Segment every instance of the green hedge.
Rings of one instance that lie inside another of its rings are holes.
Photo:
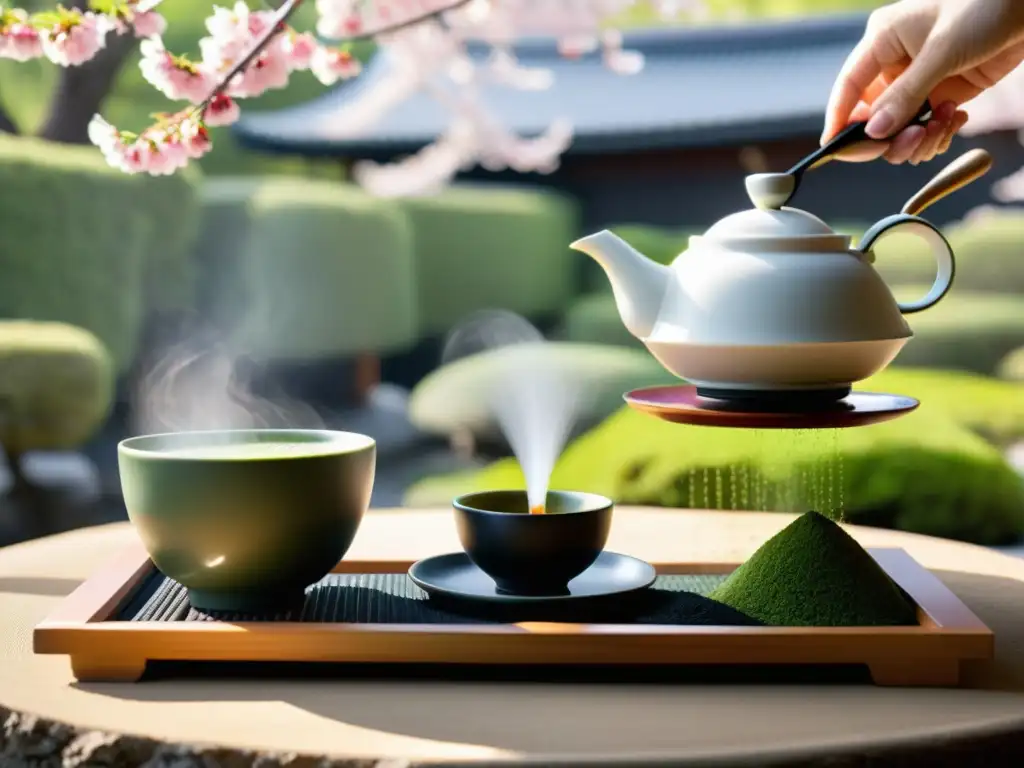
[[[1024,532],[1024,484],[995,447],[967,427],[1004,419],[1024,426],[1024,401],[1015,385],[961,374],[888,370],[864,387],[919,396],[921,409],[900,419],[869,427],[830,432],[729,430],[673,425],[625,408],[571,445],[563,455],[552,478],[552,486],[607,494],[621,503],[676,507],[791,509],[842,507],[849,521],[989,544],[1016,542]],[[522,487],[522,477],[515,460],[503,460],[477,473],[424,480],[408,491],[406,504],[445,503],[455,494],[485,488]]]
[[[481,309],[506,309],[535,320],[561,312],[576,292],[579,267],[576,254],[567,247],[577,234],[576,207],[567,197],[546,191],[488,185],[455,186],[431,196],[404,199],[398,203],[410,218],[414,238],[421,331],[426,336],[445,334],[468,315]]]
[[[200,205],[199,194],[202,178],[197,167],[191,166],[171,176],[157,177],[142,175],[135,177],[141,188],[137,203],[149,216],[150,235],[147,247],[147,267],[145,279],[145,294],[146,312],[156,316],[189,312],[195,308],[197,279],[194,257],[200,222]]]
[[[602,292],[588,294],[572,302],[565,313],[558,333],[559,337],[569,342],[587,344],[606,344],[642,348],[641,342],[632,336],[623,324],[611,292]]]
[[[143,282],[146,254],[152,242],[152,219],[146,206],[140,204],[140,180],[108,167],[96,148],[56,145],[36,140],[0,136],[0,311],[1,318],[59,321],[93,332],[108,349],[118,372],[128,371],[136,352],[143,312]]]
[[[957,258],[956,290],[1013,294],[1024,292],[1024,209],[1005,208],[993,210],[943,228]],[[926,245],[912,236],[895,235],[888,241],[878,247],[876,267],[891,285],[928,284],[933,280],[935,272],[934,262]]]
[[[907,317],[915,335],[896,359],[897,365],[937,368],[951,368],[985,374],[995,374],[1001,361],[1010,351],[1024,345],[1024,296],[964,291],[958,284],[935,308]],[[923,295],[927,287],[895,287],[896,297],[909,298]]]
[[[1024,345],[1008,353],[1000,362],[997,369],[998,376],[1003,379],[1014,382],[1024,382]]]
[[[223,329],[231,322],[232,314],[244,305],[245,290],[241,279],[243,258],[247,250],[252,222],[251,200],[263,181],[262,177],[212,177],[205,180],[200,189],[200,223],[193,261],[197,272],[196,303],[200,317],[208,324]]]
[[[110,357],[100,341],[92,333],[61,323],[14,321],[0,321],[0,444],[10,457],[34,450],[58,450],[76,448],[91,437],[107,417],[114,393],[115,374]]]
[[[608,416],[622,406],[622,392],[642,386],[669,383],[676,380],[648,352],[611,346],[544,342],[490,350],[457,360],[433,371],[414,388],[409,403],[409,416],[413,424],[422,431],[449,436],[464,430],[479,438],[493,438],[500,433],[499,424],[489,399],[501,381],[516,372],[538,370],[540,376],[554,374],[547,381],[555,385],[562,384],[574,394],[573,403],[577,423],[590,425]]]
[[[302,361],[361,353],[382,353],[409,347],[417,338],[417,315],[412,238],[407,219],[396,206],[345,184],[280,177],[264,179],[251,198],[252,223],[242,262],[242,283],[245,293],[244,305],[235,309],[236,330],[243,349],[259,359]]]

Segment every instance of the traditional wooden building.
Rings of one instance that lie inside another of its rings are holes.
[[[596,55],[573,61],[558,57],[551,40],[531,40],[519,45],[518,53],[524,64],[551,68],[556,84],[546,91],[524,92],[496,86],[485,89],[481,98],[505,123],[523,135],[535,135],[556,118],[567,118],[575,128],[575,139],[556,173],[546,176],[489,173],[476,168],[465,176],[550,186],[570,192],[581,201],[586,228],[626,222],[701,228],[728,212],[748,206],[741,179],[752,170],[783,170],[817,145],[825,105],[837,71],[863,32],[866,16],[854,15],[717,27],[659,29],[626,35],[626,45],[645,54],[646,68],[636,76],[619,76],[607,71]],[[451,116],[427,94],[417,94],[397,107],[380,123],[366,126],[359,116],[376,80],[386,75],[392,62],[378,53],[361,76],[311,102],[271,113],[246,113],[234,130],[239,141],[257,151],[325,158],[389,160],[417,151],[444,130]],[[881,162],[862,165],[834,163],[808,175],[795,203],[831,221],[872,220],[896,210],[939,166],[934,163],[926,167],[893,167]],[[986,147],[997,157],[994,178],[1024,165],[1024,151],[1013,132],[969,140]],[[948,198],[930,212],[936,221],[953,220],[972,207],[990,202],[988,185],[979,183]]]

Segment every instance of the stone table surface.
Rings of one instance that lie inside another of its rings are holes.
[[[996,660],[967,665],[960,689],[883,688],[867,685],[672,684],[320,679],[307,680],[171,679],[115,684],[76,684],[66,657],[33,655],[31,629],[86,577],[136,539],[130,525],[114,523],[0,549],[0,765],[242,766],[406,765],[430,762],[609,761],[631,766],[649,762],[678,765],[799,764],[827,755],[848,755],[842,765],[900,758],[905,749],[928,765],[969,765],[981,754],[986,766],[1019,764],[1024,751],[1024,562],[980,547],[914,535],[853,527],[849,529],[864,546],[902,547],[935,573],[996,632]],[[619,508],[608,548],[656,561],[740,562],[793,517],[781,514]],[[450,511],[371,510],[348,556],[369,559],[412,559],[459,549]]]

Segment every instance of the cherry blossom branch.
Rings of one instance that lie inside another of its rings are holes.
[[[512,169],[518,172],[550,173],[557,168],[561,156],[572,140],[572,127],[565,117],[555,117],[548,128],[535,137],[523,137],[505,127],[487,107],[477,86],[489,82],[525,91],[549,89],[555,77],[551,68],[522,66],[516,59],[514,44],[519,38],[536,35],[554,37],[558,52],[572,60],[589,53],[599,53],[607,70],[619,75],[630,76],[642,71],[645,57],[638,51],[624,50],[622,35],[607,23],[644,0],[480,0],[439,17],[445,24],[423,25],[414,33],[393,35],[378,41],[390,65],[359,100],[360,126],[369,126],[384,118],[399,102],[416,91],[431,96],[453,115],[452,123],[436,142],[411,155],[383,164],[362,160],[352,168],[356,182],[378,196],[424,195],[450,182],[461,171],[476,165],[492,170]],[[646,0],[662,18],[699,17],[708,13],[703,0]],[[465,45],[473,39],[491,47],[491,56],[484,59],[469,56]]]
[[[287,30],[284,24],[303,2],[303,0],[288,0],[276,11],[269,30],[256,42],[245,56],[223,76],[208,96],[198,107],[201,111],[210,105],[214,98],[225,91],[235,77],[244,72],[247,68],[265,49],[274,37]],[[395,23],[372,29],[365,29],[340,37],[339,42],[345,44],[371,39],[381,35],[392,34],[416,25],[441,13],[456,9],[466,4],[472,0],[453,0],[438,10],[429,11]]]
[[[286,30],[285,23],[300,6],[304,0],[287,0],[278,8],[270,22],[269,29],[235,65],[223,76],[204,100],[193,109],[202,114],[215,98],[226,90],[235,77],[243,73],[266,48],[273,39]]]
[[[526,139],[505,128],[483,103],[479,87],[487,81],[526,91],[549,88],[554,78],[551,69],[523,67],[515,59],[514,42],[523,36],[546,35],[556,38],[559,52],[570,59],[598,51],[608,69],[623,76],[637,73],[644,67],[641,53],[623,49],[621,34],[606,23],[638,3],[650,3],[666,17],[703,9],[705,0],[315,0],[320,37],[337,41],[339,48],[322,45],[311,33],[297,33],[286,22],[303,0],[287,0],[274,11],[253,11],[241,0],[231,9],[216,7],[205,23],[210,35],[198,41],[203,60],[195,62],[167,51],[162,43],[163,18],[152,10],[159,0],[80,0],[89,3],[90,12],[65,11],[34,17],[30,25],[24,11],[0,11],[0,57],[23,59],[44,55],[65,67],[82,63],[104,46],[109,24],[120,34],[133,25],[136,36],[142,37],[140,68],[146,80],[169,99],[188,102],[184,110],[154,116],[157,122],[137,134],[120,131],[94,115],[88,135],[114,166],[129,172],[170,173],[212,148],[207,128],[232,123],[240,116],[237,101],[287,86],[291,71],[308,70],[325,85],[356,76],[362,67],[348,49],[352,42],[374,38],[387,66],[360,100],[358,125],[367,128],[417,91],[429,93],[453,113],[453,122],[437,143],[407,159],[384,166],[363,163],[355,169],[358,181],[379,194],[413,194],[448,182],[458,170],[478,163],[488,168],[551,172],[571,140],[571,125],[559,119],[538,137]],[[467,43],[473,39],[491,47],[491,58],[481,61],[469,54]],[[147,15],[161,27],[144,32],[138,27]]]
[[[387,35],[394,34],[415,26],[430,19],[439,18],[444,14],[459,9],[473,0],[441,0],[438,8],[425,11],[419,14],[415,14],[399,21],[372,28],[349,29],[337,40],[344,42],[354,42],[368,40]]]

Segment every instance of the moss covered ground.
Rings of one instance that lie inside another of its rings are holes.
[[[624,408],[570,445],[559,460],[551,479],[551,487],[603,493],[622,503],[675,507],[746,508],[793,511],[815,508],[841,515],[849,521],[993,545],[1016,542],[1024,532],[1024,485],[992,440],[1006,441],[1024,427],[1024,400],[1019,385],[969,374],[890,369],[864,383],[860,388],[915,396],[923,402],[918,411],[889,423],[829,433],[716,429],[675,425]],[[477,490],[524,486],[518,462],[507,458],[476,472],[425,479],[411,488],[406,497],[407,504],[445,504],[456,494]],[[832,489],[823,493],[800,479],[815,476]]]

